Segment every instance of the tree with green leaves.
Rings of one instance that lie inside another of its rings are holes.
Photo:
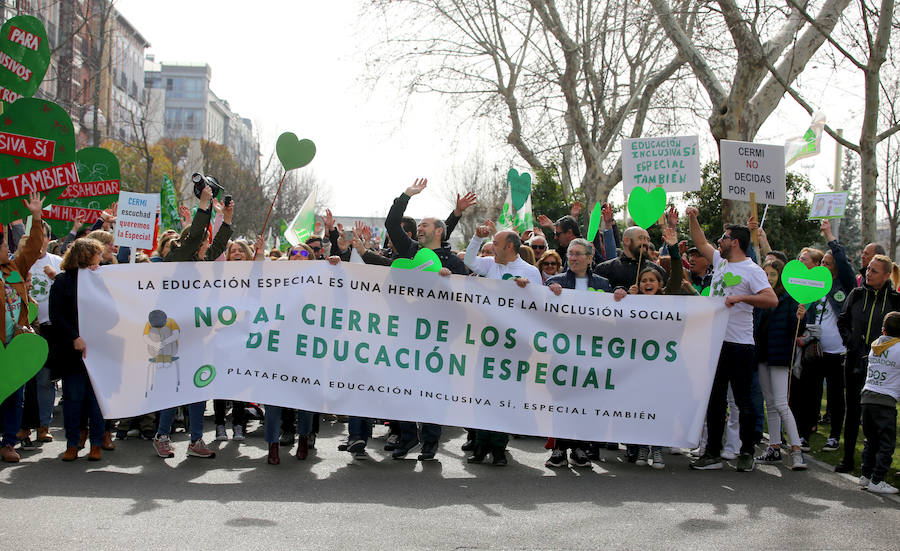
[[[789,257],[796,256],[803,247],[810,246],[821,242],[817,221],[807,220],[810,210],[809,196],[812,192],[812,186],[805,176],[789,171],[786,175],[786,193],[787,203],[786,207],[770,206],[764,223],[764,230],[773,249],[783,251]],[[721,180],[719,162],[713,161],[703,166],[701,170],[702,186],[700,192],[688,192],[684,194],[685,201],[698,208],[700,212],[698,218],[705,235],[712,237],[721,235],[724,227],[721,208]],[[687,225],[680,229],[683,235],[688,235]],[[764,207],[760,205],[760,218]],[[684,219],[681,224],[687,224]]]

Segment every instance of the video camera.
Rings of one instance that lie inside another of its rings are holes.
[[[204,187],[209,186],[213,193],[213,197],[216,198],[225,190],[214,176],[204,176],[203,174],[195,172],[192,177],[194,195],[199,199],[204,188]],[[225,207],[229,206],[233,199],[231,195],[226,194],[223,199],[223,203]]]

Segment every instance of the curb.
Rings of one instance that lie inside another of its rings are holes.
[[[834,466],[815,458],[811,455],[804,452],[804,456],[807,460],[807,462],[812,464],[850,482],[855,486],[857,486],[858,478],[848,473],[838,473],[834,472]],[[900,494],[872,494],[869,492],[865,492],[891,501],[900,506]],[[860,491],[864,491],[861,488]]]

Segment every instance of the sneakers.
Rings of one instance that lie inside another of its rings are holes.
[[[400,434],[389,434],[385,441],[384,448],[385,451],[394,451],[398,446],[400,442]]]
[[[869,484],[871,483],[871,479],[870,478],[863,475],[859,478],[858,482],[858,486],[862,489],[866,489]]]
[[[141,436],[141,432],[140,429],[136,428],[132,428],[126,431],[126,436],[129,437],[136,437]],[[152,434],[151,437],[152,439]]]
[[[738,457],[736,467],[735,467],[738,472],[749,472],[753,470],[755,462],[752,454],[748,453],[741,453]]]
[[[439,447],[439,443],[435,441],[436,442],[426,442],[422,445],[422,449],[417,459],[419,461],[428,461],[435,460],[437,451]]]
[[[338,444],[337,449],[339,451],[347,451],[349,441],[349,437],[345,438]]]
[[[365,450],[366,444],[366,440],[352,440],[348,441],[347,450],[349,452],[354,456],[360,452]]]
[[[834,467],[834,472],[841,473],[848,473],[852,472],[854,468],[854,464],[851,462],[842,461]]]
[[[807,470],[807,463],[803,455],[802,451],[791,451],[791,470]]]
[[[307,459],[309,452],[309,441],[307,436],[300,436],[298,442],[298,447],[296,453],[296,458],[299,460],[303,460]]]
[[[20,458],[19,454],[15,451],[12,445],[7,444],[0,448],[0,456],[3,462],[11,463],[15,463],[19,462]]]
[[[174,457],[174,451],[172,447],[170,439],[168,435],[156,435],[153,440],[153,444],[158,456],[162,458],[169,458]]]
[[[639,448],[637,456],[635,463],[638,466],[647,466],[649,457],[649,448],[643,446]]]
[[[651,454],[652,467],[656,469],[661,469],[665,468],[665,463],[662,454],[661,450],[653,450]]]
[[[726,450],[723,450],[720,454],[720,458],[727,460],[734,460],[738,458],[738,453]]]
[[[464,451],[473,451],[475,448],[475,441],[473,440],[466,440],[466,442],[461,446],[461,450]],[[398,435],[398,439],[399,441],[399,437]],[[393,436],[395,435],[390,435]]]
[[[576,448],[571,451],[569,458],[569,461],[572,466],[580,468],[591,467],[591,462],[588,457],[586,452],[580,448]]]
[[[37,441],[43,443],[52,442],[54,437],[50,434],[49,427],[45,426],[40,426],[37,431]]]
[[[406,455],[420,444],[419,440],[416,437],[416,439],[409,441],[399,443],[397,448],[392,453],[392,458],[397,459],[401,459],[406,457]]]
[[[691,450],[690,449],[689,455],[692,457],[698,458],[704,455],[705,453],[705,449],[700,447],[699,447]]]
[[[279,444],[282,446],[292,446],[294,442],[295,438],[293,431],[289,433],[287,432],[282,432],[279,439]],[[223,439],[227,439],[227,435],[226,437]],[[224,425],[223,428],[224,431]],[[217,432],[218,435],[218,429]]]
[[[126,440],[128,437],[128,430],[120,429],[119,428],[116,432],[115,437],[116,440]]]
[[[715,457],[705,452],[702,456],[695,460],[690,465],[690,469],[701,470],[719,470],[723,468],[723,464],[720,457]]]
[[[214,458],[216,454],[214,451],[208,448],[203,440],[199,439],[188,446],[187,455],[192,457],[207,458]]]
[[[567,464],[565,450],[555,449],[552,450],[550,458],[545,462],[545,466],[549,468],[558,468],[565,467]]]
[[[278,441],[273,443],[269,444],[269,448],[268,452],[267,463],[271,465],[280,465],[280,453],[279,449],[280,447]]]
[[[101,449],[109,451],[115,450],[115,443],[113,442],[112,433],[109,431],[105,431],[102,438]]]
[[[775,448],[772,446],[768,446],[763,454],[755,458],[756,462],[764,464],[777,464],[781,462],[782,458],[780,448]]]
[[[216,434],[215,441],[227,441],[228,438],[225,425],[216,425]]]
[[[804,438],[801,438],[800,449],[804,452],[808,452],[811,450],[810,445],[808,439]]]
[[[362,448],[357,451],[351,452],[351,454],[354,460],[365,460],[369,459],[369,457],[365,449],[366,448]]]
[[[70,462],[77,460],[78,448],[74,446],[66,448],[66,450],[60,457],[61,461]]]
[[[37,449],[37,446],[35,442],[31,440],[30,436],[25,436],[20,439],[20,449],[23,451],[33,451]]]
[[[877,482],[879,483],[870,482],[865,489],[870,492],[884,494],[898,494],[898,489],[888,484],[884,481]]]
[[[476,445],[472,455],[467,458],[467,463],[482,463],[487,455],[488,451],[485,447]]]
[[[245,439],[244,426],[240,425],[233,425],[233,435],[232,439],[235,441],[244,441]]]
[[[102,454],[102,446],[91,445],[90,450],[88,456],[88,461],[100,461]]]
[[[834,438],[828,438],[825,444],[822,448],[822,451],[837,451],[839,448],[839,444],[838,439]]]
[[[141,439],[148,441],[153,441],[156,435],[154,430],[150,429],[146,429],[139,432]]]
[[[493,456],[492,464],[495,466],[507,466],[508,462],[504,448],[494,448],[492,451],[492,458]]]

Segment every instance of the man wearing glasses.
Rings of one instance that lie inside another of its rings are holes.
[[[725,304],[729,309],[729,318],[712,386],[707,410],[708,442],[705,454],[691,464],[691,468],[701,470],[721,469],[723,465],[720,455],[724,428],[728,386],[730,382],[739,411],[741,448],[736,467],[737,471],[753,471],[756,417],[751,397],[751,383],[754,370],[755,350],[753,323],[753,307],[764,309],[776,307],[778,299],[768,280],[765,272],[746,255],[750,242],[749,227],[729,224],[718,241],[718,248],[714,248],[706,239],[698,220],[698,209],[690,206],[686,211],[690,221],[691,237],[697,249],[714,268],[710,296],[725,296]]]

